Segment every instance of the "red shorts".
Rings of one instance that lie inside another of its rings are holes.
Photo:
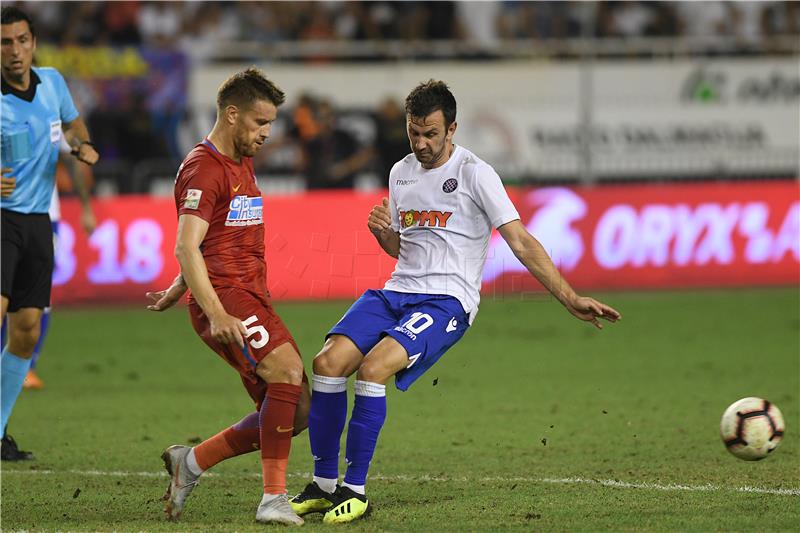
[[[267,389],[267,383],[255,374],[258,363],[272,351],[278,347],[288,342],[300,353],[295,341],[285,325],[269,303],[247,291],[235,288],[219,289],[217,294],[225,310],[230,314],[242,320],[248,332],[244,349],[235,344],[220,344],[211,335],[209,321],[200,307],[195,301],[191,300],[188,307],[192,325],[202,340],[240,374],[242,382],[259,410]]]

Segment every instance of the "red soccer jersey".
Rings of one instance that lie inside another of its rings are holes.
[[[217,289],[233,287],[244,289],[263,299],[267,298],[263,214],[263,200],[255,178],[252,159],[244,156],[239,164],[221,153],[208,141],[199,144],[187,155],[178,172],[174,193],[178,215],[195,215],[209,223],[209,229],[201,245],[201,249],[212,286]]]

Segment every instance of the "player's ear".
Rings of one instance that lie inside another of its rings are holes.
[[[237,122],[239,114],[239,110],[237,106],[231,104],[231,105],[226,106],[225,111],[225,117],[226,121],[229,125],[233,125]]]
[[[457,123],[458,122],[454,121],[448,126],[447,137],[451,140],[457,128]]]

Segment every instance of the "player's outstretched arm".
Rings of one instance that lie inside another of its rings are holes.
[[[227,313],[217,295],[210,281],[204,259],[200,250],[200,246],[208,230],[209,223],[198,216],[184,214],[179,216],[175,253],[177,259],[181,267],[182,276],[187,286],[192,292],[193,297],[209,319],[211,334],[218,342],[225,344],[237,343],[242,348],[247,333],[245,327],[239,319]]]
[[[87,235],[91,236],[96,227],[96,218],[92,209],[89,183],[90,179],[88,174],[89,170],[87,167],[81,167],[78,163],[76,159],[67,156],[60,158],[68,172],[78,195],[81,206],[81,225]]]
[[[161,312],[174,306],[186,292],[188,288],[181,274],[179,274],[168,288],[160,291],[152,291],[146,293],[146,297],[154,303],[147,306],[148,310]]]
[[[382,205],[377,205],[373,206],[368,219],[368,227],[386,253],[395,258],[399,258],[400,240],[399,234],[391,228],[391,216],[389,202],[388,198],[382,198]]]
[[[571,314],[584,321],[590,322],[599,329],[603,328],[598,318],[602,318],[610,322],[615,322],[621,318],[620,313],[611,307],[592,298],[579,296],[561,275],[538,240],[529,233],[519,219],[500,226],[498,230],[515,255],[536,279],[555,297],[564,305]]]

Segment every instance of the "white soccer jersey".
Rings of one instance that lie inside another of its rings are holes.
[[[491,230],[520,217],[506,192],[498,175],[492,167],[463,147],[456,145],[448,161],[440,167],[428,170],[423,168],[414,155],[410,154],[393,166],[389,178],[390,206],[392,218],[392,228],[400,233],[400,251],[396,268],[384,288],[398,292],[449,295],[458,299],[470,317],[470,323],[474,319],[479,303],[481,282]]]

